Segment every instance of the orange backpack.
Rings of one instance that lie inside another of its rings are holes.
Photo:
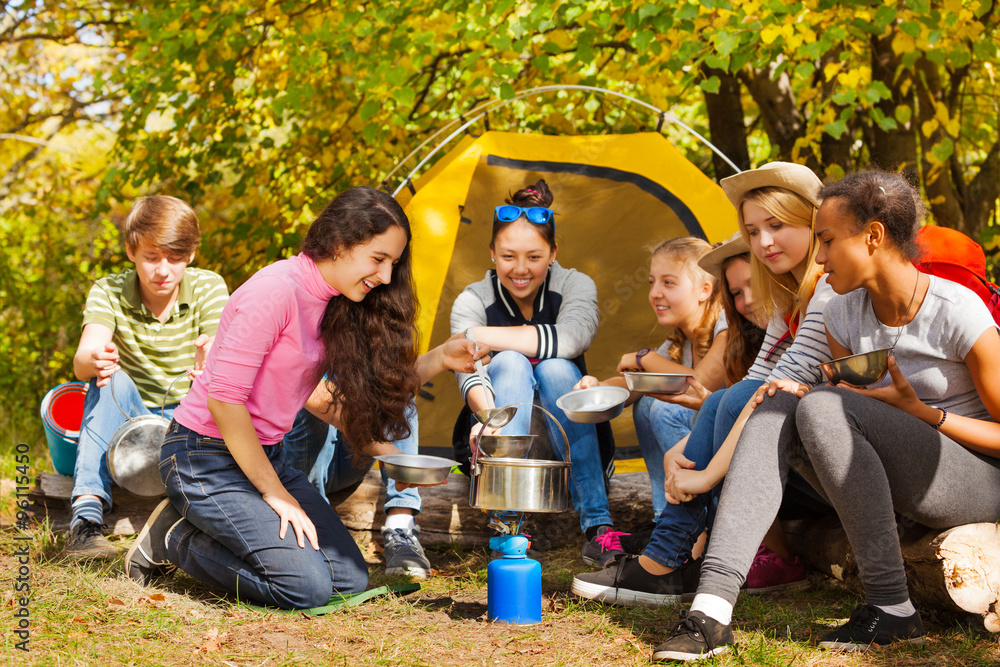
[[[965,234],[953,229],[932,225],[926,225],[917,233],[917,241],[923,252],[921,259],[916,265],[919,271],[953,281],[972,290],[982,299],[989,309],[995,321],[1000,325],[1000,288],[995,284],[987,281],[985,272],[986,268],[985,254],[981,246]]]

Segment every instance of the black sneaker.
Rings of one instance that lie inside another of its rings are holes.
[[[648,521],[637,527],[633,527],[631,533],[620,537],[620,542],[622,549],[625,553],[638,555],[642,553],[648,544],[651,538],[656,525],[654,521]]]
[[[78,560],[101,559],[111,559],[117,557],[118,551],[116,547],[102,535],[103,529],[102,525],[88,520],[83,520],[68,532],[63,554],[67,558]]]
[[[704,660],[728,651],[728,645],[734,644],[734,637],[730,626],[721,623],[697,611],[691,612],[682,609],[678,624],[664,643],[657,647],[652,654],[652,661],[681,661],[686,662]]]
[[[166,538],[171,528],[183,518],[172,505],[168,499],[164,499],[154,510],[126,554],[124,566],[127,576],[143,585],[147,585],[154,577],[172,574],[176,570],[176,566],[169,562],[166,551]]]
[[[870,645],[887,645],[897,641],[902,641],[916,645],[923,645],[925,632],[918,611],[907,617],[890,615],[874,606],[862,604],[855,609],[847,623],[825,636],[819,641],[818,646],[825,649],[855,651],[868,649]]]
[[[610,526],[602,526],[597,529],[597,534],[585,544],[582,550],[582,559],[587,565],[602,567],[617,555],[625,553],[621,546],[620,538],[629,534],[615,531]]]
[[[572,583],[571,592],[577,596],[598,601],[625,606],[641,605],[650,606],[660,606],[680,603],[683,590],[683,572],[679,569],[665,575],[654,575],[644,570],[638,560],[638,556],[622,554],[608,563],[601,571],[576,575]]]
[[[681,602],[692,602],[696,594],[699,584],[703,557],[696,559],[690,559],[683,564],[679,569],[681,575],[683,592],[681,598]]]

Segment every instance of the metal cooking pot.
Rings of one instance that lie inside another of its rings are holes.
[[[569,462],[528,459],[484,458],[479,461],[471,482],[470,495],[470,506],[479,509],[525,512],[562,512],[568,508],[568,492]]]
[[[168,387],[161,407],[161,416],[151,415],[131,416],[124,411],[117,402],[114,392],[114,374],[110,382],[112,398],[119,409],[126,418],[126,422],[119,427],[112,437],[106,456],[109,473],[116,484],[137,496],[147,498],[157,498],[165,495],[165,489],[159,474],[160,450],[170,422],[162,416],[162,411],[171,388],[182,376],[175,378]]]
[[[552,414],[539,406],[524,404],[533,409],[538,409],[555,422],[565,443],[566,461],[554,461],[513,458],[494,458],[483,455],[480,446],[482,430],[473,442],[471,463],[470,505],[476,509],[524,512],[561,512],[567,510],[569,503],[568,491],[570,460],[570,448],[565,432]],[[488,419],[485,426],[491,426]]]

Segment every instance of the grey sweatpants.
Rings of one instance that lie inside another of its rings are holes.
[[[968,523],[996,521],[1000,513],[1000,460],[972,452],[911,415],[879,401],[825,385],[812,390],[801,400],[784,391],[768,398],[754,411],[737,445],[721,497],[713,535],[702,570],[699,592],[717,595],[734,603],[758,547],[780,504],[783,485],[790,465],[818,483],[837,511],[851,543],[869,604],[891,605],[904,602],[909,596],[896,528],[895,512],[930,527],[942,529]]]

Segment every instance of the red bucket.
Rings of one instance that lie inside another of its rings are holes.
[[[83,416],[83,407],[88,384],[83,382],[69,382],[57,386],[47,393],[41,404],[41,415],[54,467],[57,473],[64,475],[73,475],[76,457],[76,448]]]

